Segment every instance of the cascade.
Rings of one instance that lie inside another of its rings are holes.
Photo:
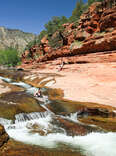
[[[67,136],[66,134],[66,130],[59,125],[55,125],[53,121],[59,116],[57,115],[47,108],[47,104],[51,101],[49,101],[47,96],[43,96],[43,104],[40,105],[47,111],[43,112],[22,113],[14,115],[16,116],[14,121],[5,119],[4,118],[0,118],[0,124],[4,125],[6,131],[9,135],[12,138],[18,141],[20,141],[29,144],[37,145],[49,148],[59,148],[59,145],[64,145],[73,150],[73,151],[77,151],[80,150],[84,155],[89,156],[115,156],[116,154],[116,133],[112,132],[106,133],[94,132],[86,134],[88,135],[82,136]],[[36,89],[36,88],[22,82],[13,82],[11,81],[13,80],[2,77],[0,77],[0,79],[4,80],[6,82],[10,83],[14,85],[17,85],[26,89],[26,92],[33,95],[33,94]],[[78,116],[78,112],[74,113],[65,116],[59,114],[60,118],[63,118],[75,123],[75,124],[80,122],[77,120]],[[44,135],[43,136],[39,133],[42,131]],[[32,132],[33,130],[37,130],[33,133]]]
[[[15,119],[15,124],[19,122],[23,122],[27,121],[41,118],[44,118],[50,113],[47,111],[43,112],[39,112],[27,113],[29,114],[25,113],[22,113],[15,115],[16,121]]]

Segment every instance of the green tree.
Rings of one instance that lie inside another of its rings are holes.
[[[46,24],[44,25],[47,33],[48,35],[52,35],[54,33],[59,30],[62,30],[63,29],[62,24],[66,23],[67,21],[68,23],[68,19],[64,16],[60,17],[56,16],[53,16],[51,20]]]
[[[92,3],[98,1],[96,0],[88,0],[88,5],[89,7]]]
[[[56,16],[52,17],[52,21],[51,19],[47,24],[44,25],[46,30],[49,35],[54,33],[55,32],[56,32],[60,25],[60,17],[57,17]]]
[[[92,3],[97,2],[103,2],[105,0],[88,0],[88,8]]]
[[[84,5],[83,0],[78,0],[80,1],[77,1],[75,9],[72,11],[72,16],[68,19],[72,22],[73,22],[79,19],[84,10]]]
[[[53,17],[52,18],[46,25],[45,23],[45,27],[48,37],[49,45],[53,47],[53,48],[57,48],[61,46],[63,46],[61,45],[65,42],[65,38],[64,40],[62,33],[64,29],[62,25],[63,25],[63,24],[68,22],[68,19],[64,16],[59,17],[55,16]],[[52,35],[55,33],[56,31],[56,35]]]
[[[60,22],[62,24],[69,22],[68,21],[68,19],[64,16],[62,16]]]
[[[25,49],[24,48],[24,52],[26,50],[29,50],[32,46],[36,45],[37,41],[35,38],[34,40],[30,42],[27,44]]]
[[[9,48],[5,50],[0,50],[0,63],[1,65],[16,66],[19,62],[20,64],[20,59],[19,54],[17,50],[13,48]]]

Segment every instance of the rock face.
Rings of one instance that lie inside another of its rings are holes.
[[[116,50],[116,15],[115,10],[116,12],[116,7],[103,9],[102,6],[101,2],[95,2],[89,7],[88,11],[87,11],[81,15],[80,19],[78,22],[79,24],[77,25],[70,23],[63,24],[64,30],[62,34],[64,42],[65,41],[67,41],[62,47],[54,49],[53,48],[49,46],[47,37],[45,37],[41,40],[41,44],[40,47],[32,47],[32,50],[27,53],[31,53],[32,59],[31,61],[41,62],[51,60],[53,60],[59,57],[67,57],[70,59],[71,56],[77,56],[77,58],[84,54],[84,55],[90,53],[96,53],[108,51],[110,55],[112,51]],[[26,52],[23,55],[23,62],[26,62]],[[39,57],[35,56],[39,55]],[[53,36],[51,37],[54,37],[54,33]]]
[[[4,27],[0,27],[0,49],[4,49],[10,47],[16,48],[20,51],[24,50],[24,49],[29,42],[33,40],[34,40],[35,36],[35,35],[30,33],[26,33],[22,31],[15,29],[8,29]]]

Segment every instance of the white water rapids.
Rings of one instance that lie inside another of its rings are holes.
[[[116,133],[111,132],[107,133],[90,133],[84,136],[77,136],[71,137],[73,136],[67,136],[65,130],[51,123],[55,115],[55,114],[48,110],[46,110],[46,112],[37,112],[31,113],[25,114],[27,113],[22,113],[15,115],[15,121],[8,120],[6,119],[0,118],[0,123],[4,126],[6,131],[10,137],[18,141],[24,142],[24,143],[42,146],[49,148],[57,148],[59,144],[59,143],[64,144],[68,146],[74,150],[80,148],[83,154],[87,156],[116,156]],[[27,92],[31,94],[35,91],[36,88],[30,86],[22,82],[18,83],[11,82],[10,79],[7,79],[9,83],[16,85],[22,86],[27,89]],[[70,116],[64,117],[71,120],[75,122],[79,120],[77,120],[77,114],[73,112]],[[45,135],[44,136],[40,135],[39,131],[43,131]],[[47,97],[45,97],[45,101],[48,101]],[[44,103],[44,108],[46,108],[46,103]],[[56,128],[57,132],[53,130]],[[33,132],[33,129],[37,131]],[[36,126],[35,127],[35,128],[32,127]]]
[[[52,131],[54,127],[55,126],[51,124],[52,118],[52,114],[51,116],[49,112],[45,112],[43,115],[42,112],[40,116],[40,114],[36,112],[37,113],[31,113],[26,115],[29,116],[24,118],[24,114],[20,114],[16,116],[16,119],[14,124],[10,121],[8,120],[0,119],[0,123],[4,125],[5,129],[10,137],[18,141],[24,142],[24,143],[42,146],[49,148],[57,148],[58,144],[61,143],[66,144],[66,145],[75,149],[80,147],[83,151],[83,153],[87,156],[115,156],[116,154],[116,133],[91,133],[85,136],[74,136],[74,137],[66,135],[65,130],[60,133],[53,133],[47,134],[48,131]],[[35,125],[35,124],[39,126],[36,129],[36,130],[41,129],[45,132],[46,136],[41,136],[38,132],[32,133],[31,132],[33,125]],[[56,128],[59,129],[59,127]]]

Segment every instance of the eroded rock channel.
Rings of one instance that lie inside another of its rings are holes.
[[[54,90],[44,86],[47,83],[49,83],[54,80],[49,78],[52,75],[40,75],[40,78],[31,75],[30,78],[27,73],[22,71],[4,71],[0,70],[0,79],[3,79],[4,85],[8,85],[11,87],[11,91],[1,94],[0,99],[0,149],[1,155],[5,156],[21,156],[25,155],[30,156],[61,156],[59,155],[68,156],[107,156],[111,155],[112,156],[116,155],[116,150],[115,152],[116,144],[116,108],[115,108],[94,103],[86,103],[70,101],[63,99],[63,92],[59,90]],[[40,84],[42,92],[43,97],[40,99],[34,97],[33,95],[35,91]]]

